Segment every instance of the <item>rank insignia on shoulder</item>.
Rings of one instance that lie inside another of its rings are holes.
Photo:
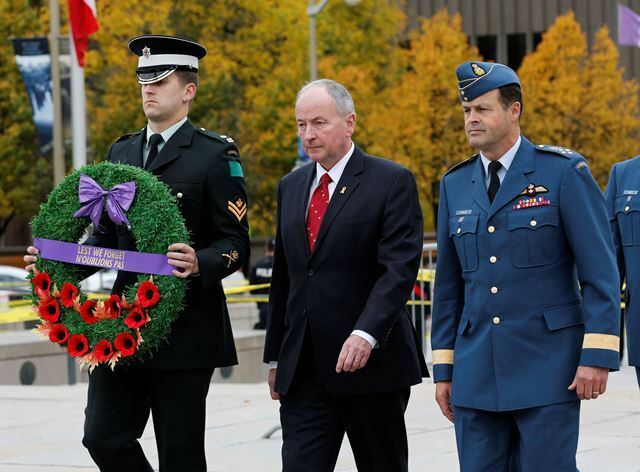
[[[541,185],[536,185],[532,183],[531,183],[518,195],[534,196],[540,193],[544,193],[549,192],[547,188]]]
[[[566,156],[575,154],[575,152],[567,148],[560,146],[539,144],[536,147],[538,150],[547,151],[562,155],[566,155]]]
[[[537,198],[531,198],[519,200],[517,204],[513,205],[513,209],[516,210],[534,207],[545,206],[551,204],[550,200],[546,199],[543,197],[539,197]]]
[[[230,268],[231,264],[235,262],[239,259],[239,255],[237,251],[233,250],[228,253],[225,253],[221,254],[223,258],[224,257],[228,259],[227,269],[228,268]]]
[[[585,161],[580,161],[575,165],[575,169],[587,168],[587,165]]]
[[[231,214],[237,218],[239,222],[246,216],[247,210],[246,202],[242,198],[238,198],[234,201],[228,201],[228,210]]]

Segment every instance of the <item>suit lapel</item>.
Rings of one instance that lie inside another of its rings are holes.
[[[331,225],[349,198],[359,185],[363,169],[364,159],[364,154],[356,145],[354,151],[341,176],[332,195],[322,222],[314,248],[313,254],[316,253]]]
[[[488,213],[490,209],[490,204],[485,181],[485,177],[482,160],[479,156],[476,158],[475,167],[472,176],[472,181],[473,187],[472,191],[473,197],[476,202],[484,211]]]
[[[166,165],[179,157],[181,153],[181,147],[187,146],[191,144],[192,139],[195,129],[188,119],[173,135],[164,146],[150,166],[147,170],[152,172]]]
[[[307,257],[310,255],[310,250],[307,237],[306,222],[307,204],[309,200],[311,186],[316,173],[315,170],[316,164],[311,162],[303,167],[300,172],[300,178],[293,193],[292,198],[294,202],[295,216],[293,225],[299,233],[298,237],[300,238],[305,249],[304,250]]]
[[[534,154],[534,146],[526,138],[522,137],[521,143],[509,169],[497,193],[489,211],[488,218],[491,218],[493,215],[517,196],[528,186],[530,180],[524,175],[535,171]]]

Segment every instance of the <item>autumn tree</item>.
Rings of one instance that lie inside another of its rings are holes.
[[[0,110],[0,196],[0,236],[13,216],[30,216],[36,209],[51,184],[50,156],[39,156],[35,128],[33,123],[31,105],[16,63],[11,41],[7,38],[18,37],[43,36],[47,31],[48,16],[42,7],[28,7],[23,0],[4,0],[0,5],[0,28],[6,39],[0,43]]]
[[[637,155],[640,124],[638,101],[638,86],[635,80],[624,80],[622,68],[618,66],[618,51],[605,26],[596,35],[592,50],[588,51],[586,38],[572,12],[564,15],[560,16],[545,34],[536,51],[525,57],[519,72],[523,88],[524,110],[522,121],[523,132],[535,142],[560,145],[574,149],[582,154],[588,159],[591,171],[602,187],[606,184],[612,163]]]
[[[462,62],[478,58],[478,52],[469,45],[467,36],[463,33],[460,14],[451,15],[443,9],[431,18],[421,21],[420,28],[411,35],[409,48],[403,52],[408,69],[396,84],[389,87],[380,99],[380,105],[371,121],[376,139],[371,149],[383,156],[392,158],[411,169],[417,179],[426,228],[433,230],[439,178],[450,166],[469,157],[472,151],[465,140],[463,119],[457,88],[456,68]]]

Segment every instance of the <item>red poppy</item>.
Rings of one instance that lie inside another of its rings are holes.
[[[146,281],[141,283],[138,289],[137,294],[137,299],[139,303],[142,308],[146,308],[155,306],[160,299],[160,295],[157,287],[154,283],[149,281]]]
[[[58,321],[59,317],[59,305],[56,299],[51,297],[46,297],[48,298],[43,299],[38,302],[39,307],[38,310],[41,317],[46,320],[53,323]]]
[[[88,352],[89,348],[89,344],[86,337],[81,334],[75,334],[77,335],[72,335],[69,339],[67,348],[70,355],[74,357],[82,356]]]
[[[123,332],[117,335],[115,339],[114,344],[117,350],[121,352],[122,357],[126,357],[134,354],[137,346],[137,344],[135,340],[131,334]]]
[[[69,337],[69,333],[66,327],[61,324],[56,324],[51,327],[51,329],[49,333],[49,337],[50,341],[55,343],[62,344],[66,342]]]
[[[97,343],[94,347],[94,358],[100,362],[106,361],[113,356],[114,352],[113,348],[110,342],[103,339]]]
[[[63,285],[59,295],[60,301],[66,308],[71,308],[75,302],[78,292],[78,288],[74,285],[70,283],[66,282]]]
[[[98,319],[95,315],[95,312],[97,304],[96,302],[91,300],[86,300],[83,304],[80,309],[80,314],[83,320],[88,324],[92,324],[98,321]]]
[[[146,313],[142,311],[141,307],[134,307],[128,315],[125,320],[125,324],[132,329],[138,328],[144,325],[147,321],[147,317]]]
[[[120,316],[122,307],[121,306],[121,300],[119,295],[113,293],[108,299],[104,301],[104,310],[106,317],[111,319],[116,318]]]
[[[39,297],[45,297],[49,295],[51,287],[51,280],[49,276],[46,272],[38,272],[35,276],[32,281],[36,295]]]

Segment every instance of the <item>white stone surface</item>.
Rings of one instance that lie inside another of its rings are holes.
[[[0,386],[0,472],[71,472],[97,470],[81,444],[86,383],[73,386]],[[219,472],[275,472],[280,470],[281,434],[277,433],[270,439],[263,439],[262,435],[278,422],[278,403],[270,400],[266,384],[218,384],[214,382],[208,398],[207,439],[208,470]],[[611,374],[608,392],[597,401],[583,402],[578,459],[580,472],[640,472],[640,396],[633,369],[625,366],[620,373]],[[428,380],[413,390],[407,414],[411,471],[453,472],[458,471],[453,427],[442,416],[434,401],[434,385]],[[336,471],[357,471],[346,440],[344,441]],[[149,426],[143,436],[141,442],[151,462],[157,467],[153,429]]]

